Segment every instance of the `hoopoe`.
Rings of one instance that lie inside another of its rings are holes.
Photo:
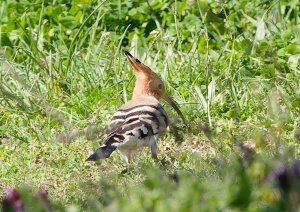
[[[132,152],[136,151],[142,147],[150,147],[153,159],[157,159],[157,140],[166,129],[168,127],[169,121],[166,113],[159,101],[161,99],[163,99],[173,107],[183,120],[185,124],[186,122],[183,115],[177,105],[165,92],[164,84],[157,74],[148,67],[132,56],[129,52],[125,51],[127,59],[134,71],[136,79],[132,99],[120,108],[113,116],[110,124],[106,132],[106,137],[102,146],[96,150],[94,154],[90,155],[87,161],[94,161],[100,159],[108,158],[115,150],[119,150],[127,158],[127,162],[130,166]]]

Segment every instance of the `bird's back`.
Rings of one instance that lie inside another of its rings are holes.
[[[110,124],[107,130],[106,134],[105,145],[115,145],[122,144],[122,142],[128,138],[133,137],[137,139],[144,139],[148,138],[152,136],[158,136],[165,131],[168,125],[168,119],[167,115],[165,111],[161,105],[155,98],[151,97],[142,97],[130,101],[121,107],[113,116]]]

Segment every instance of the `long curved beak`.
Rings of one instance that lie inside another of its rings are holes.
[[[170,105],[171,105],[181,118],[186,126],[188,125],[188,124],[182,113],[177,105],[177,103],[170,97],[166,94],[163,95],[165,96],[161,97]]]

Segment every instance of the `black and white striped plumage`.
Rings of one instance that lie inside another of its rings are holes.
[[[109,157],[113,151],[118,150],[127,157],[128,161],[130,161],[132,152],[141,148],[142,147],[150,147],[153,158],[157,158],[157,150],[156,141],[166,129],[168,125],[168,118],[165,111],[157,99],[150,96],[148,97],[143,97],[131,100],[119,109],[113,116],[110,124],[106,133],[106,137],[102,146],[96,150],[97,151],[86,160],[91,161]]]

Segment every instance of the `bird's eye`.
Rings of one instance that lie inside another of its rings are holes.
[[[160,89],[162,89],[163,85],[161,84],[159,84],[158,87]]]

